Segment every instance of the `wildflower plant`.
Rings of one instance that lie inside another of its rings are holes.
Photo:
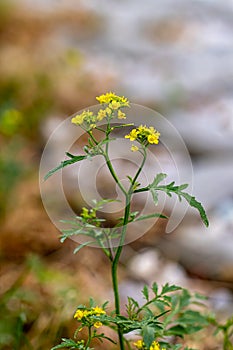
[[[101,341],[105,340],[109,341],[122,350],[127,349],[152,350],[181,349],[180,338],[198,331],[208,324],[207,319],[198,311],[189,307],[194,304],[201,304],[203,299],[199,294],[192,296],[187,290],[176,286],[166,284],[160,289],[156,282],[150,288],[146,285],[141,292],[145,301],[141,306],[134,298],[129,297],[124,314],[121,309],[118,279],[118,269],[119,261],[126,238],[128,223],[135,223],[153,218],[167,218],[164,214],[153,211],[147,215],[143,215],[138,212],[133,212],[131,208],[132,198],[143,192],[150,193],[156,207],[159,199],[159,193],[163,192],[168,196],[177,195],[180,200],[184,199],[190,206],[197,209],[204,224],[208,226],[209,222],[202,204],[193,196],[186,192],[187,184],[176,185],[173,181],[167,184],[163,184],[167,174],[161,173],[155,175],[153,181],[145,186],[141,185],[138,180],[147,159],[149,147],[156,147],[160,141],[160,131],[151,125],[127,123],[127,111],[130,107],[130,102],[123,96],[118,96],[114,93],[110,92],[97,97],[100,107],[97,113],[87,110],[74,116],[70,122],[83,129],[88,136],[88,142],[83,148],[83,154],[77,155],[66,152],[68,159],[64,160],[55,168],[45,175],[46,180],[58,170],[78,162],[91,159],[97,156],[103,157],[110,174],[124,198],[124,216],[118,218],[115,226],[110,229],[105,227],[105,219],[98,216],[99,210],[104,206],[116,200],[112,198],[107,198],[99,201],[93,198],[93,206],[89,208],[83,207],[79,215],[69,222],[71,228],[63,230],[61,238],[62,243],[68,238],[84,236],[84,242],[75,249],[75,254],[86,245],[97,245],[108,258],[110,264],[114,297],[114,312],[108,312],[107,302],[100,307],[90,298],[90,305],[79,305],[74,315],[78,325],[73,339],[63,339],[61,344],[55,346],[52,350],[64,348],[88,350],[92,348],[92,340],[97,339]],[[133,176],[127,176],[128,186],[120,178],[111,161],[109,154],[109,147],[114,138],[115,129],[120,129],[125,139],[129,141],[129,151],[138,152],[141,158],[141,162]],[[118,340],[113,339],[101,331],[107,327],[116,332]],[[131,342],[124,336],[132,332],[136,332],[136,339]],[[80,332],[83,328],[87,329],[87,340],[80,339]]]

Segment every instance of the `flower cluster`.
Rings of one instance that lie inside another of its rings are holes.
[[[137,141],[142,145],[147,146],[150,144],[157,144],[159,143],[159,139],[160,133],[153,127],[152,126],[148,127],[145,125],[141,125],[137,128],[132,129],[130,133],[124,136],[131,141]],[[139,148],[135,145],[134,144],[131,148],[132,151],[137,151]]]
[[[128,99],[123,96],[118,96],[114,93],[110,92],[96,97],[97,101],[101,104],[109,104],[105,109],[100,109],[95,116],[92,111],[86,110],[72,118],[71,123],[81,126],[86,130],[90,130],[96,128],[96,123],[103,120],[105,118],[109,120],[115,117],[115,111],[118,119],[126,119],[126,114],[120,110],[124,107],[129,107],[129,103]]]
[[[110,92],[109,93],[103,94],[97,97],[96,96],[97,101],[101,104],[109,104],[109,107],[113,109],[117,109],[121,107],[129,107],[129,103],[128,99],[123,96],[118,96],[114,93]]]
[[[83,207],[80,216],[85,219],[92,219],[96,218],[96,211],[93,209],[88,210],[86,207]]]
[[[99,321],[95,321],[92,320],[92,316],[100,316],[106,314],[106,312],[101,308],[97,306],[95,307],[90,308],[92,309],[78,308],[76,311],[74,315],[74,318],[82,322],[88,321],[88,323],[92,323],[92,321],[93,321],[93,325],[95,328],[99,328],[103,324]]]
[[[139,340],[132,345],[135,345],[138,350],[145,350],[147,349],[143,341],[144,340]],[[153,341],[149,349],[150,350],[160,350],[160,346],[158,342],[154,341]],[[163,347],[161,350],[165,350]]]
[[[77,219],[81,220],[81,221],[84,225],[84,227],[86,223],[89,227],[90,229],[90,225],[94,225],[96,227],[100,227],[102,222],[106,220],[97,217],[97,211],[95,208],[89,209],[85,207],[83,207],[81,212],[80,216],[77,216]]]
[[[81,125],[86,129],[92,129],[96,127],[96,117],[92,112],[88,110],[84,110],[81,114],[77,115],[76,116],[72,118],[71,122],[74,124],[81,126]]]

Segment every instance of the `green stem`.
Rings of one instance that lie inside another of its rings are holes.
[[[125,196],[125,206],[124,217],[121,235],[119,244],[116,251],[115,256],[112,261],[111,270],[113,290],[114,291],[115,309],[116,316],[120,315],[121,310],[120,309],[120,300],[118,278],[118,267],[119,261],[122,251],[125,240],[127,228],[127,224],[129,223],[131,198],[136,181],[141,172],[146,160],[146,148],[143,149],[143,158],[142,162],[131,183],[131,186],[127,192],[124,187],[115,172],[108,154],[108,144],[107,142],[104,155],[108,168],[112,176]],[[118,325],[118,334],[120,349],[123,350],[125,349],[123,333],[120,327]],[[110,129],[108,126],[106,137],[107,140],[110,133]]]
[[[147,155],[146,151],[147,150],[143,148],[143,153],[141,152],[143,155],[143,159],[141,164],[137,172],[132,181],[131,187],[132,189],[137,179],[141,172],[146,160]],[[136,191],[135,189],[134,194]]]
[[[88,339],[86,344],[85,349],[89,349],[88,348],[91,342],[92,337],[91,336],[91,326],[89,326],[88,329]]]
[[[120,180],[116,174],[111,162],[111,161],[108,154],[108,146],[109,146],[107,142],[106,147],[106,149],[104,154],[103,154],[105,158],[107,166],[112,176],[118,185],[122,192],[126,195],[127,195],[127,193],[125,189]],[[106,138],[107,140],[108,138],[108,134]]]
[[[117,271],[119,260],[123,247],[123,246],[125,239],[127,227],[127,224],[129,220],[130,208],[130,202],[131,196],[127,194],[126,197],[126,204],[124,218],[122,230],[121,237],[115,256],[112,263],[112,281],[114,294],[115,304],[115,311],[116,315],[120,315],[120,298],[119,293],[118,276]],[[118,325],[118,334],[120,346],[120,350],[124,350],[124,342],[123,335],[122,331]]]
[[[90,130],[87,132],[96,145],[98,145],[98,143],[99,143],[93,135],[92,130]]]

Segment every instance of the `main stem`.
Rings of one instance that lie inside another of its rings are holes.
[[[146,152],[143,148],[143,159],[141,165],[138,170],[131,183],[130,189],[127,192],[126,190],[115,172],[108,154],[108,144],[107,142],[104,155],[106,162],[108,168],[112,176],[125,196],[125,206],[124,217],[121,235],[119,244],[116,251],[115,257],[112,259],[110,259],[112,265],[111,266],[112,283],[113,287],[115,303],[115,310],[116,316],[120,315],[120,299],[119,290],[117,268],[118,270],[118,265],[121,254],[125,240],[127,228],[127,225],[129,221],[130,213],[130,204],[132,195],[134,191],[134,186],[139,175],[145,162],[146,158]],[[124,340],[122,331],[119,325],[118,327],[118,339],[119,337],[120,350],[125,350]],[[106,136],[106,139],[108,139],[109,132]]]
[[[117,271],[119,260],[123,247],[123,246],[125,239],[127,227],[127,224],[129,220],[130,208],[130,203],[131,195],[127,194],[126,197],[126,205],[125,209],[123,225],[121,234],[121,238],[117,249],[116,254],[112,263],[112,281],[114,294],[115,304],[115,310],[116,316],[120,315],[120,299],[119,295],[118,276]],[[124,344],[123,333],[119,326],[118,327],[118,335],[119,339],[120,349],[123,350],[125,349]]]

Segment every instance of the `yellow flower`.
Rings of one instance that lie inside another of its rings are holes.
[[[160,133],[158,132],[154,132],[156,133],[153,133],[149,135],[148,135],[147,139],[150,144],[157,144],[159,143],[159,139]]]
[[[137,128],[139,133],[144,133],[148,131],[149,129],[145,126],[147,125],[142,126],[144,125],[141,125]]]
[[[73,117],[71,121],[73,124],[80,125],[83,123],[84,119],[84,114],[82,113],[81,115],[77,115],[74,117]]]
[[[144,345],[142,340],[139,340],[136,342],[132,344],[134,345],[138,348],[137,349],[141,350],[139,349],[143,349],[143,345]]]
[[[114,99],[116,95],[114,93],[110,92],[109,93],[103,94],[97,97],[96,98],[97,101],[101,104],[109,103]]]
[[[96,123],[96,116],[92,114],[94,113],[87,110],[86,112],[86,110],[81,113],[82,114],[76,115],[76,116],[72,118],[71,122],[77,125],[79,125],[84,124],[86,127],[91,128],[95,128],[96,126],[95,121]]]
[[[121,107],[121,103],[117,101],[113,100],[109,105],[109,107],[113,109],[114,110],[119,109]]]
[[[131,142],[136,140],[141,144],[147,147],[149,143],[150,144],[157,144],[159,143],[159,139],[160,133],[152,126],[148,127],[145,125],[140,125],[138,128],[132,129],[130,133],[127,135],[125,135],[125,138],[129,138]]]
[[[124,112],[123,114],[123,112],[119,110],[118,113],[118,119],[126,119],[126,116]]]
[[[132,145],[131,147],[131,151],[135,152],[139,150],[139,149],[136,145]]]
[[[103,120],[106,116],[107,113],[106,110],[100,109],[97,115],[97,120],[99,121]]]
[[[102,314],[106,314],[106,312],[101,308],[97,306],[93,308],[92,309],[91,313],[94,315],[97,315],[98,316]]]
[[[97,328],[101,327],[102,325],[103,324],[99,321],[98,321],[94,323],[94,327]]]
[[[74,318],[78,320],[78,321],[82,320],[82,318],[87,316],[88,315],[88,311],[87,310],[77,309],[74,315]]]
[[[108,115],[110,116],[112,113],[112,111],[108,106],[105,110]]]
[[[96,96],[97,101],[101,104],[111,104],[111,108],[113,109],[117,109],[124,106],[129,107],[129,101],[123,96],[118,96],[114,93],[110,92],[109,93],[103,94],[97,97]],[[115,103],[117,102],[118,104]]]
[[[130,133],[127,135],[125,135],[125,138],[129,138],[131,142],[132,141],[135,141],[139,133],[140,132],[136,129],[132,129]]]
[[[136,342],[132,344],[135,345],[138,350],[141,350],[146,349],[145,345],[143,341],[144,340],[139,340]],[[158,342],[154,341],[153,341],[149,349],[150,350],[160,350],[160,346]],[[164,348],[161,350],[165,350]]]
[[[151,346],[150,345],[150,350],[160,350],[160,346],[158,342],[154,341],[153,342]]]

